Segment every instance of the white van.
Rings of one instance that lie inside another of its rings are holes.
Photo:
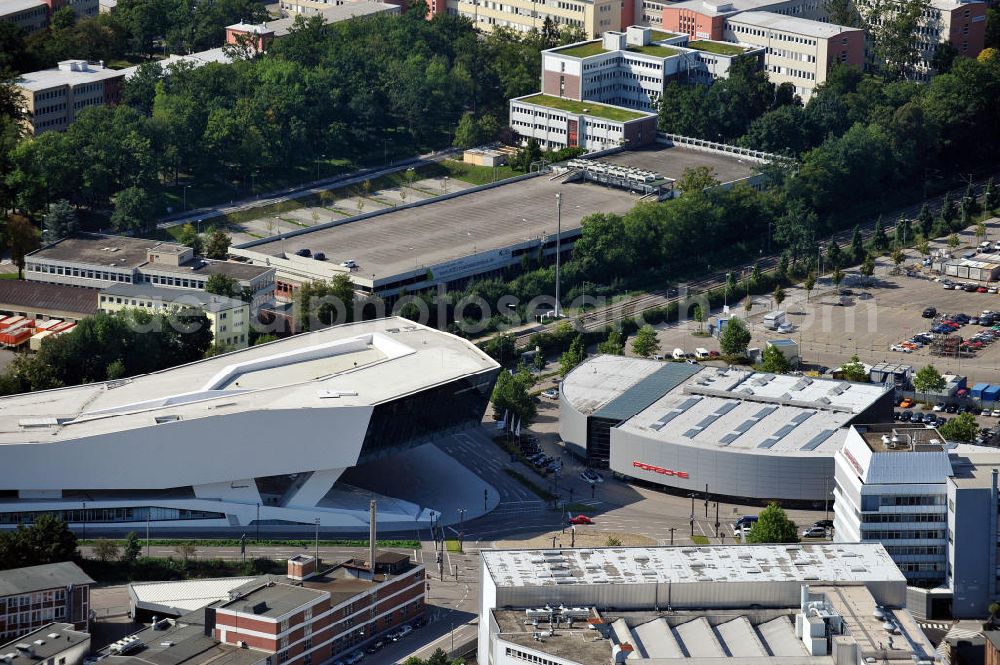
[[[679,348],[675,348],[672,353],[673,359],[678,360],[683,360],[685,357],[685,353],[683,349]]]
[[[697,347],[695,351],[695,357],[701,360],[709,358],[709,353],[707,349],[701,347]]]

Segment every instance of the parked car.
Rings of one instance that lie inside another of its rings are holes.
[[[899,405],[900,408],[907,409],[914,407],[914,402],[912,398],[907,397],[902,399]]]
[[[409,624],[404,624],[398,628],[393,637],[392,641],[396,642],[404,638],[410,634],[414,630]]]
[[[410,624],[414,630],[419,629],[427,625],[427,621],[426,617],[422,616],[416,619]]]
[[[935,307],[931,306],[924,309],[922,313],[922,318],[933,318],[937,315],[937,311]]]
[[[590,483],[599,483],[604,481],[603,476],[595,470],[591,469],[585,469],[581,474],[581,478]]]
[[[569,522],[574,525],[590,525],[594,524],[593,520],[589,517],[581,514],[581,515],[570,516]]]
[[[778,333],[792,333],[795,327],[788,323],[783,323],[778,328]]]
[[[827,536],[827,532],[826,528],[814,526],[815,527],[810,527],[803,530],[802,535],[803,538],[824,538]]]
[[[992,417],[996,417],[1000,418],[1000,409],[993,409],[991,413]]]
[[[959,408],[956,403],[950,403],[946,406],[945,411],[947,413],[952,414],[956,414]]]
[[[913,412],[909,410],[904,410],[900,415],[900,421],[904,422],[908,422],[912,420],[913,416]]]
[[[947,405],[943,402],[938,402],[933,406],[932,410],[936,412],[939,412],[944,410],[946,406]]]
[[[376,653],[386,646],[386,641],[384,638],[376,641],[369,645],[366,649],[366,653],[371,654]]]
[[[828,528],[833,528],[833,520],[827,519],[819,520],[813,523],[813,527]]]
[[[365,653],[359,649],[353,652],[346,657],[345,661],[346,665],[355,665],[364,659]]]
[[[757,515],[744,515],[739,518],[734,524],[734,528],[739,529],[745,527],[752,527],[759,519]]]
[[[542,392],[542,396],[552,399],[558,398],[559,394],[558,390],[554,388],[550,388]]]

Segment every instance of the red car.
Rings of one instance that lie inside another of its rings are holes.
[[[570,518],[569,523],[576,525],[590,525],[594,524],[593,520],[587,516],[580,514],[582,515],[577,515]]]

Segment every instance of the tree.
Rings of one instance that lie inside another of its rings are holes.
[[[38,231],[25,216],[17,214],[8,215],[6,234],[12,262],[18,267],[18,279],[23,279],[23,273],[25,265],[25,256],[38,247]]]
[[[501,420],[508,417],[507,427],[513,427],[517,421],[524,428],[532,422],[537,413],[537,407],[529,391],[534,385],[535,379],[526,369],[522,368],[515,373],[504,369],[498,376],[491,398],[493,406],[495,420]]]
[[[930,246],[927,240],[921,237],[915,245],[915,249],[923,256],[927,257],[930,253]]]
[[[777,374],[787,373],[790,369],[790,364],[788,360],[778,347],[769,344],[763,351],[761,362],[757,369],[758,371]]]
[[[516,347],[515,335],[505,333],[503,334],[495,335],[484,344],[483,349],[486,353],[496,360],[503,366],[513,366],[518,357]]]
[[[828,247],[827,254],[827,258],[830,264],[835,268],[839,268],[842,264],[843,258],[841,249],[836,240],[831,240]]]
[[[860,274],[865,277],[865,282],[869,283],[875,271],[876,264],[874,258],[869,254],[864,257],[864,258],[859,269]]]
[[[186,542],[178,544],[174,547],[174,551],[181,556],[184,565],[187,566],[190,559],[195,557],[197,549],[193,543]]]
[[[200,235],[191,223],[187,223],[182,226],[178,235],[178,239],[180,243],[193,249],[196,255],[202,254],[203,241]]]
[[[231,243],[231,237],[220,229],[215,229],[210,234],[204,248],[205,254],[209,259],[224,260],[228,257],[228,250]]]
[[[985,241],[987,234],[987,230],[986,226],[984,222],[980,221],[975,226],[975,235],[978,241]]]
[[[976,194],[976,190],[974,185],[971,181],[967,187],[966,191],[960,203],[961,208],[966,211],[971,215],[973,215],[980,211],[979,203]]]
[[[141,545],[136,533],[134,531],[130,531],[126,536],[122,549],[122,562],[131,563],[137,559],[141,551]]]
[[[856,225],[854,228],[851,240],[851,255],[854,263],[860,262],[865,257],[865,250],[860,225]]]
[[[853,0],[825,0],[824,6],[829,20],[832,24],[855,27],[859,27],[860,23],[860,19],[852,1]]]
[[[77,539],[65,522],[48,513],[39,514],[32,525],[19,525],[13,534],[14,549],[21,559],[14,562],[14,566],[23,566],[26,561],[34,565],[62,562],[72,560],[77,554]]]
[[[675,187],[679,189],[683,195],[692,195],[701,196],[708,190],[718,186],[720,183],[716,176],[715,171],[709,166],[687,167],[683,172],[681,178],[675,183]]]
[[[560,359],[560,368],[559,373],[561,377],[565,377],[571,370],[583,362],[586,358],[586,354],[582,336],[577,334],[574,338],[568,350],[561,354]]]
[[[952,68],[954,62],[959,53],[953,44],[949,41],[939,42],[936,46],[930,65],[936,74],[943,74],[949,72]]]
[[[736,317],[732,317],[727,322],[719,338],[721,350],[724,355],[731,356],[745,356],[747,348],[751,339],[751,334],[746,324],[743,320]]]
[[[835,286],[839,289],[839,287],[844,278],[844,274],[840,267],[836,267],[833,272],[831,278]]]
[[[980,427],[971,413],[963,413],[951,419],[946,423],[938,427],[938,431],[946,440],[951,441],[970,442],[974,441]]]
[[[156,197],[146,188],[131,186],[122,190],[115,196],[114,205],[114,210],[111,217],[111,222],[116,231],[146,231],[155,220],[157,205]]]
[[[70,236],[78,229],[78,219],[75,211],[66,199],[60,199],[51,205],[49,211],[43,219],[42,238],[43,242],[53,242],[58,239]]]
[[[865,370],[864,366],[857,355],[853,355],[848,363],[841,366],[841,371],[846,380],[856,382],[868,382],[868,374]]]
[[[948,246],[953,249],[959,247],[960,241],[956,233],[951,233],[948,237],[947,242]]]
[[[928,0],[903,0],[897,3],[871,3],[862,14],[863,26],[871,37],[871,65],[874,70],[881,71],[885,79],[894,80],[909,78],[920,58],[916,40],[912,39],[919,27],[921,18],[929,5]]]
[[[924,394],[925,401],[928,393],[932,392],[936,393],[944,389],[946,385],[945,380],[932,364],[928,364],[917,372],[913,379],[914,388],[919,392]]]
[[[933,222],[933,217],[928,206],[925,202],[919,212],[917,218],[920,234],[925,238],[930,238]]]
[[[954,221],[957,216],[957,212],[954,204],[951,198],[950,192],[946,192],[943,196],[939,216],[949,225]]]
[[[612,330],[605,341],[600,343],[597,348],[598,353],[610,355],[623,355],[625,344],[619,331]]]
[[[239,284],[235,279],[222,273],[216,273],[209,276],[205,284],[204,290],[208,293],[228,297],[236,297],[239,291]]]
[[[807,303],[810,298],[811,292],[814,288],[816,284],[816,278],[814,273],[810,272],[804,281],[803,286],[807,293]]]
[[[872,246],[878,251],[884,251],[888,246],[888,238],[883,227],[881,215],[876,219],[872,239]]]
[[[354,317],[354,287],[347,274],[336,275],[330,282],[315,281],[302,284],[295,295],[294,310],[296,329],[302,332],[317,330],[327,326],[351,322]]]
[[[797,530],[795,525],[787,516],[784,510],[773,501],[759,514],[757,522],[753,526],[747,536],[747,542],[760,544],[767,543],[795,543],[799,541]]]
[[[786,298],[786,292],[780,284],[775,287],[772,296],[776,307],[780,307]]]
[[[468,112],[463,114],[456,128],[453,144],[458,148],[463,149],[467,149],[480,145],[479,127],[472,112]]]
[[[93,549],[94,553],[101,562],[105,563],[110,560],[119,557],[120,547],[116,540],[106,539],[100,539],[94,542]]]
[[[1000,207],[1000,189],[994,186],[993,178],[991,177],[987,182],[984,190],[983,199],[983,205],[985,210],[991,212]]]
[[[632,344],[632,351],[637,355],[644,358],[649,357],[655,354],[660,350],[660,346],[655,329],[650,325],[646,323],[637,333]]]
[[[905,254],[901,249],[897,248],[892,251],[891,256],[894,266],[894,270],[895,274],[899,274],[901,266],[905,260]]]

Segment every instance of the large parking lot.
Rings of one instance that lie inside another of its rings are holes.
[[[787,297],[779,309],[786,311],[791,332],[781,333],[764,328],[763,315],[777,308],[769,296],[755,296],[749,318],[753,336],[750,346],[763,348],[769,339],[790,338],[798,343],[803,362],[833,369],[856,355],[867,364],[886,362],[908,364],[917,369],[931,362],[941,372],[967,376],[969,385],[979,382],[1000,383],[1000,341],[993,342],[991,338],[999,335],[977,321],[985,309],[1000,312],[1000,293],[945,289],[938,276],[922,265],[921,256],[911,249],[902,270],[897,274],[891,261],[884,257],[878,260],[874,277],[866,281],[855,267],[847,269],[841,287],[850,294],[841,298],[827,274],[809,295],[798,285],[786,290]],[[702,325],[692,320],[681,323],[657,326],[662,353],[668,356],[675,347],[692,353],[698,347],[719,351],[718,339],[700,336]],[[931,344],[911,339],[951,320],[951,332],[932,332],[933,338],[976,340],[964,347],[963,352],[945,356],[936,354]],[[961,245],[954,252],[957,256],[979,244],[970,229],[960,235]],[[994,219],[987,224],[989,242],[1000,240],[1000,220]],[[745,316],[743,298],[730,305],[736,315]],[[933,319],[922,316],[928,306],[936,309]],[[932,251],[945,245],[940,242],[932,244]],[[713,317],[722,312],[712,311]]]

